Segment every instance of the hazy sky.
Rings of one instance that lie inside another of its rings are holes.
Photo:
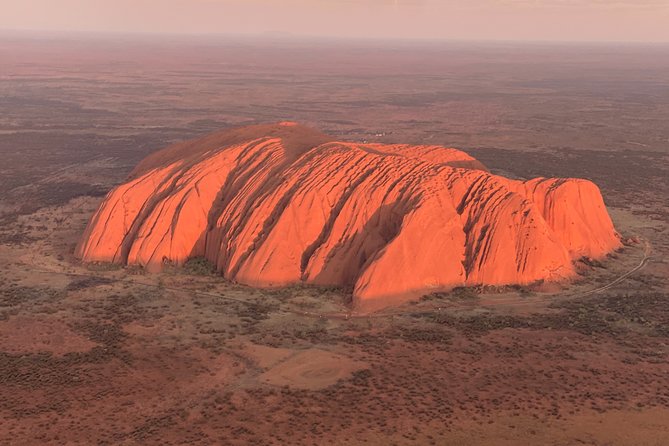
[[[495,40],[621,41],[640,41],[669,42],[669,0],[0,0],[0,29],[197,33],[290,33],[296,35],[325,36],[356,38],[421,38]]]

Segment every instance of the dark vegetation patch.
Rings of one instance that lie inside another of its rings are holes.
[[[37,238],[29,235],[27,231],[23,230],[14,231],[0,232],[0,244],[19,246],[23,245],[27,245],[37,240]],[[19,216],[12,214],[7,214],[0,217],[0,227],[4,225],[8,225],[15,220]]]
[[[40,306],[54,303],[65,297],[65,291],[44,287],[32,287],[22,286],[15,284],[3,285],[0,289],[0,308],[4,307],[8,308],[28,306]]]
[[[97,262],[87,262],[85,265],[88,270],[96,272],[117,271],[123,268],[123,265],[118,263],[108,262],[101,262],[95,261]]]
[[[277,299],[283,302],[288,301],[299,295],[304,295],[321,299],[329,300],[334,298],[338,301],[344,300],[344,302],[349,303],[352,301],[353,286],[332,286],[316,285],[301,283],[289,286],[270,289],[263,289],[259,291],[268,298]]]
[[[145,320],[149,315],[146,304],[151,302],[152,296],[149,292],[138,297],[134,294],[113,294],[103,297],[85,297],[78,300],[74,305],[74,310],[78,316],[84,320],[91,320],[109,323],[119,326],[138,320]]]
[[[626,334],[637,325],[654,336],[669,336],[669,294],[655,292],[646,294],[632,295],[627,293],[576,299],[555,303],[550,306],[552,311],[545,313],[538,313],[528,316],[516,316],[487,313],[472,315],[456,315],[438,312],[413,313],[414,317],[421,318],[456,329],[468,335],[481,335],[499,329],[568,330],[588,335],[606,335],[618,337]]]
[[[35,191],[31,192],[31,200],[37,203],[40,207],[44,207],[63,204],[74,198],[82,196],[102,197],[108,193],[108,188],[99,184],[91,184],[69,181],[59,181],[50,183],[40,184]]]
[[[183,266],[183,272],[190,275],[207,276],[215,274],[215,266],[209,261],[203,257],[192,257],[185,262]]]
[[[451,342],[453,335],[452,331],[446,330],[438,324],[421,326],[422,327],[402,326],[396,326],[386,332],[385,337],[395,340],[399,340],[411,343],[424,343],[431,344],[438,349],[446,349]]]
[[[69,291],[77,291],[90,288],[96,287],[102,285],[108,285],[114,283],[114,280],[102,277],[96,277],[92,276],[90,277],[78,278],[72,281],[67,285],[66,290]]]

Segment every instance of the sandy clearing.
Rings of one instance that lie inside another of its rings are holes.
[[[321,389],[334,384],[340,380],[351,376],[353,372],[367,368],[366,363],[353,360],[348,357],[313,348],[299,352],[260,375],[259,380],[265,383],[278,386],[286,385],[290,387],[311,390]]]

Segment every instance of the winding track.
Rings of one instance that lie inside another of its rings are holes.
[[[613,280],[613,281],[601,287],[572,296],[573,298],[589,296],[589,295],[596,294],[609,289],[622,281],[636,272],[640,270],[646,266],[652,258],[650,254],[651,254],[651,247],[650,243],[646,240],[644,240],[644,256],[637,266]]]
[[[84,278],[97,279],[161,289],[178,293],[184,293],[196,296],[209,297],[254,307],[260,305],[260,303],[228,296],[223,294],[200,291],[143,282],[126,278],[112,278],[102,275],[82,273],[73,273],[35,268],[30,270],[36,272]],[[323,313],[286,309],[279,309],[280,312],[306,317],[324,319],[341,319],[366,318],[380,318],[411,315],[416,312],[406,310],[384,311],[363,314],[354,312],[338,313]],[[610,282],[597,288],[583,292],[562,297],[567,298],[576,298],[585,297],[603,292],[611,288],[645,267],[652,259],[652,248],[649,242],[643,238],[644,246],[644,256],[638,264],[628,271],[620,275]],[[510,306],[527,303],[526,298],[517,298],[498,300],[482,305],[486,307],[499,306]],[[432,311],[439,311],[448,305],[443,305],[419,310],[421,314]],[[454,307],[449,302],[448,307]]]

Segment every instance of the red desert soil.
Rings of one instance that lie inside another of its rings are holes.
[[[357,309],[370,310],[459,286],[524,284],[563,281],[575,276],[574,260],[584,257],[600,259],[621,245],[597,186],[588,180],[536,178],[525,182],[490,174],[482,164],[462,151],[436,146],[369,144],[331,141],[326,135],[291,122],[231,129],[166,148],[148,157],[137,166],[128,182],[111,191],[92,218],[76,251],[82,260],[141,265],[154,272],[167,263],[181,265],[191,257],[207,257],[227,279],[258,287],[278,287],[298,283],[352,287]]]
[[[87,352],[98,345],[87,338],[76,333],[63,323],[59,321],[43,317],[33,317],[17,316],[4,321],[0,321],[0,351],[11,353],[22,353],[20,354],[47,352],[57,356],[62,356],[68,353],[78,352],[80,353]]]

